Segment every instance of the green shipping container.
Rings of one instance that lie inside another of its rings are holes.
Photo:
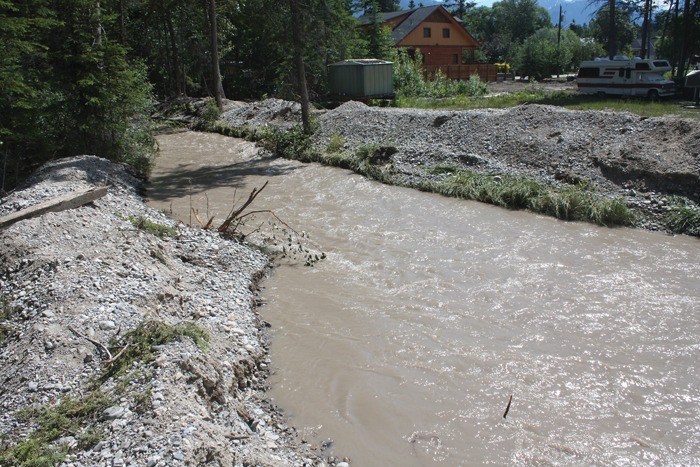
[[[355,98],[371,98],[388,97],[393,95],[393,62],[374,59],[358,59],[356,60],[347,60],[329,65],[329,91],[332,96]]]

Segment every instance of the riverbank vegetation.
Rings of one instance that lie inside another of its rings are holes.
[[[418,179],[404,177],[386,162],[386,149],[376,145],[364,145],[351,152],[343,151],[344,141],[340,135],[334,135],[324,152],[314,151],[309,138],[305,135],[300,127],[285,131],[274,129],[255,130],[247,128],[233,129],[220,120],[211,129],[229,136],[243,137],[256,142],[262,147],[283,157],[304,162],[316,162],[326,165],[348,169],[386,184],[402,186],[459,198],[479,201],[514,210],[527,210],[564,220],[589,222],[600,225],[611,226],[633,225],[635,214],[622,200],[609,198],[595,192],[583,182],[575,186],[561,187],[542,183],[528,178],[509,175],[483,175],[455,166],[435,165],[425,169],[424,176]]]
[[[641,98],[625,98],[612,96],[607,98],[580,94],[573,91],[552,91],[544,90],[540,84],[534,82],[529,85],[528,89],[516,92],[486,95],[482,97],[475,97],[464,94],[441,98],[434,98],[422,96],[411,96],[399,95],[395,101],[396,107],[405,108],[467,110],[494,108],[506,108],[522,105],[531,104],[550,105],[573,110],[608,111],[617,112],[630,112],[645,117],[661,117],[666,116],[700,120],[700,113],[695,109],[685,108],[673,100],[651,101]]]

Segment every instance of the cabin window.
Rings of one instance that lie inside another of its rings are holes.
[[[578,77],[585,78],[598,78],[599,76],[599,68],[593,67],[584,67],[579,69]]]
[[[431,36],[431,28],[429,27],[424,27],[423,30],[423,37],[426,38],[430,38]]]
[[[450,29],[448,28],[443,28],[442,33],[443,38],[450,38]]]
[[[453,54],[453,58],[452,63],[454,64],[458,64],[459,62],[459,55],[457,54]]]

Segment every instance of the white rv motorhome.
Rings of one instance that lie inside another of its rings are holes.
[[[676,91],[674,81],[663,79],[663,73],[672,70],[668,60],[648,59],[632,59],[622,56],[616,56],[613,60],[605,59],[598,59],[581,62],[577,78],[577,84],[580,92],[590,94],[604,95],[608,94],[613,95],[648,96],[652,98],[673,95]]]

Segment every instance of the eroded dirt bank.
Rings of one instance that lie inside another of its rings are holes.
[[[179,225],[165,215],[146,206],[139,194],[140,183],[119,166],[93,156],[82,156],[45,165],[23,188],[2,199],[0,216],[78,189],[108,185],[107,195],[85,206],[24,220],[0,230],[0,295],[4,303],[0,329],[0,465],[17,465],[23,459],[17,445],[34,456],[52,456],[53,462],[68,466],[279,465],[323,465],[310,445],[301,443],[262,394],[269,363],[264,332],[265,325],[255,311],[256,283],[267,267],[267,257],[243,245],[222,239],[218,234]],[[59,427],[58,436],[46,434],[58,419],[78,423]],[[194,344],[202,335],[209,338],[207,346]],[[132,333],[136,328],[142,331],[140,338]],[[119,354],[127,343],[131,348]]]

